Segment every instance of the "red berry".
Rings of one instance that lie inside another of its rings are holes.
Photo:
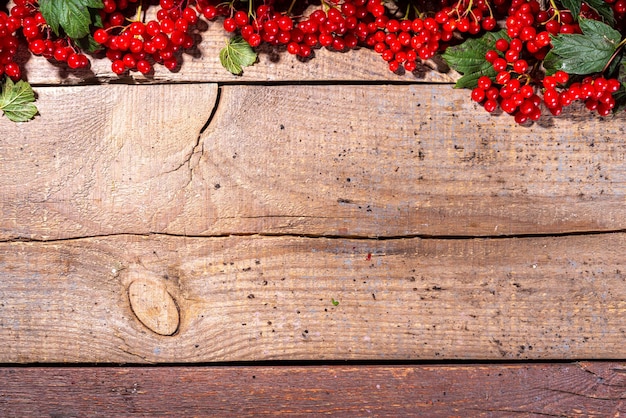
[[[228,32],[234,32],[237,28],[237,24],[234,18],[226,18],[223,23],[224,30],[225,30]]]
[[[478,87],[473,89],[471,95],[471,99],[476,102],[481,103],[485,98],[485,90],[482,89]]]
[[[509,47],[509,41],[503,38],[499,38],[495,43],[495,45],[496,49],[502,52],[503,52],[507,51]]]
[[[491,85],[492,83],[490,78],[486,76],[480,76],[477,82],[478,87],[482,89],[482,90],[486,90],[491,87]]]
[[[95,41],[100,44],[105,44],[109,38],[109,33],[105,30],[100,28],[95,31],[93,36]]]
[[[498,105],[496,100],[492,99],[488,99],[488,100],[484,102],[483,106],[486,111],[490,113],[494,112],[497,109]]]

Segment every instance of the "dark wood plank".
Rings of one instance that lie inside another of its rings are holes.
[[[0,242],[0,341],[4,341],[0,362],[192,363],[197,362],[272,360],[495,359],[626,359],[626,288],[625,233],[603,235],[485,239],[342,239],[248,236],[203,238],[128,235],[50,242]]]
[[[626,413],[626,364],[610,363],[470,365],[370,366],[291,366],[116,368],[0,368],[0,415],[5,416],[46,416],[61,417],[84,416],[300,416],[321,415],[356,416],[492,417],[517,416],[619,417]]]

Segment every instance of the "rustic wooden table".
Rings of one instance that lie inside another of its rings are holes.
[[[368,416],[621,416],[626,410],[626,298],[626,145],[623,114],[604,120],[578,111],[528,127],[516,126],[511,117],[489,115],[469,101],[467,91],[452,90],[453,75],[438,72],[401,76],[388,73],[384,63],[370,51],[342,54],[317,51],[318,58],[304,64],[285,55],[261,54],[260,63],[237,78],[221,69],[214,51],[225,35],[210,29],[195,56],[188,56],[181,71],[107,84],[116,78],[98,61],[89,72],[70,74],[33,58],[27,65],[28,78],[36,87],[40,115],[32,122],[17,125],[0,118],[0,208],[1,212],[0,279],[0,416],[237,415],[303,415],[308,413]]]

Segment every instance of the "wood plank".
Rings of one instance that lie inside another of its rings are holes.
[[[625,413],[626,365],[622,363],[601,362],[586,362],[571,364],[543,364],[375,366],[319,366],[116,368],[0,368],[0,413],[4,416],[85,416],[137,415],[146,416],[300,416],[321,415],[360,416],[437,416],[460,417],[522,416],[619,417]]]
[[[396,74],[389,71],[387,63],[373,50],[363,49],[342,53],[321,49],[315,51],[315,57],[307,61],[303,61],[287,53],[284,49],[268,47],[260,48],[258,61],[255,65],[245,68],[243,76],[235,76],[223,68],[219,60],[219,51],[225,45],[229,35],[223,31],[221,21],[214,21],[200,32],[201,41],[196,48],[182,55],[182,65],[173,73],[160,65],[155,67],[154,73],[146,76],[136,72],[122,79],[128,82],[151,83],[174,82],[227,82],[310,81],[382,81],[408,83],[453,83],[459,78],[459,74],[449,69],[441,59],[427,61],[414,73]],[[111,71],[111,62],[106,59],[93,59],[90,68],[78,71],[74,71],[49,62],[43,58],[24,55],[18,60],[24,64],[25,73],[32,84],[72,84],[120,81],[119,77]]]
[[[140,224],[159,230],[175,217],[181,220],[186,214],[177,211],[185,208],[186,188],[190,180],[189,162],[195,154],[198,137],[214,106],[218,92],[216,83],[180,86],[174,85],[37,88],[40,118],[24,124],[14,124],[3,118],[0,123],[3,134],[0,147],[0,163],[3,167],[0,194],[1,228],[3,237],[16,235],[44,238],[146,230]]]
[[[509,116],[492,116],[470,103],[466,92],[439,85],[378,85],[222,86],[219,91],[215,83],[157,86],[120,85],[37,88],[41,117],[23,125],[0,120],[3,135],[0,141],[0,239],[58,239],[124,233],[163,233],[200,236],[259,233],[359,237],[442,236],[488,236],[625,230],[626,226],[626,144],[623,133],[625,113],[607,120],[576,112],[529,127],[517,127]]]
[[[360,240],[260,236],[209,238],[131,235],[50,242],[9,242],[0,244],[0,341],[4,341],[0,362],[175,363],[228,361],[299,360],[586,359],[626,359],[626,283],[624,253],[626,233],[599,235],[537,238]],[[146,288],[145,301],[128,295],[132,285]],[[179,315],[167,315],[173,305]]]

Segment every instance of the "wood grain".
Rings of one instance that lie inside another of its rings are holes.
[[[0,144],[0,163],[3,167],[0,194],[1,228],[3,237],[18,236],[43,239],[122,232],[144,232],[148,229],[160,230],[174,218],[185,219],[186,186],[191,182],[189,166],[197,156],[198,136],[215,106],[218,89],[216,84],[172,85],[41,88],[37,90],[40,115],[36,120],[23,124],[14,124],[3,118],[0,123],[3,134]],[[196,211],[208,210],[206,206]]]
[[[601,362],[549,364],[374,366],[290,366],[127,368],[0,368],[0,412],[4,417],[23,416],[180,416],[299,416],[322,415],[353,416],[489,417],[498,416],[618,417],[625,413],[626,367],[623,363]]]
[[[0,243],[0,341],[4,341],[0,362],[169,363],[276,360],[314,360],[571,359],[626,359],[626,281],[623,249],[626,244],[626,234],[609,234],[547,238],[361,240],[259,236],[208,238],[127,235],[43,243],[31,242]],[[167,337],[146,326],[134,313],[129,300],[128,287],[138,281],[166,289],[160,294],[174,299],[181,320],[175,334]]]
[[[260,49],[258,61],[255,65],[245,68],[243,76],[234,76],[221,66],[219,59],[219,52],[229,37],[218,20],[207,25],[202,24],[196,36],[202,40],[194,49],[182,54],[182,64],[179,69],[172,72],[160,65],[155,67],[154,73],[146,76],[136,72],[120,79],[127,83],[200,82],[224,82],[228,83],[282,81],[381,81],[407,83],[433,82],[440,83],[452,83],[460,76],[455,72],[450,70],[440,59],[436,62],[429,60],[415,72],[398,75],[389,71],[387,63],[373,50],[363,49],[342,53],[321,49],[315,51],[315,57],[304,62],[287,53],[284,48],[267,47]],[[35,84],[76,84],[100,82],[119,82],[120,78],[111,71],[111,63],[108,59],[98,58],[92,59],[90,68],[77,71],[49,62],[42,58],[26,54],[25,49],[19,61],[24,64],[24,72],[29,82]]]
[[[125,233],[166,233],[175,235],[216,236],[235,234],[279,234],[354,237],[451,236],[503,236],[625,230],[626,226],[626,144],[623,129],[626,113],[607,120],[575,113],[546,121],[547,126],[519,127],[507,116],[492,116],[470,103],[466,92],[455,90],[446,85],[352,85],[218,86],[212,83],[147,86],[121,85],[37,88],[41,116],[23,125],[0,120],[3,136],[0,142],[0,239],[59,239]]]

